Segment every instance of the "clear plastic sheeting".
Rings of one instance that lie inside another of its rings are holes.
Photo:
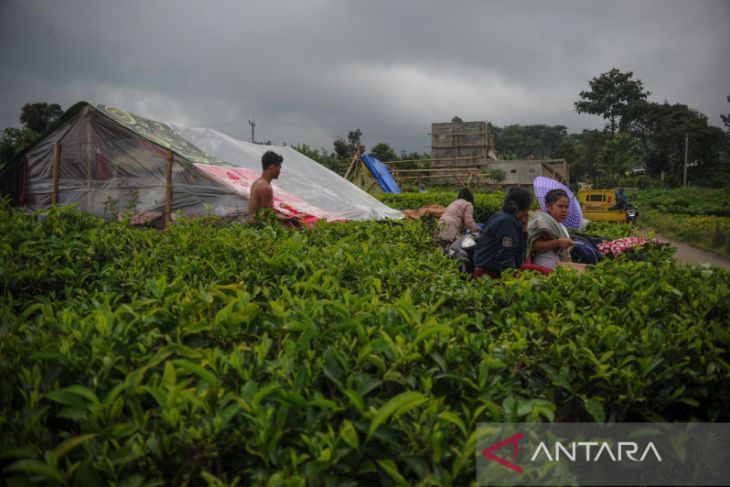
[[[83,211],[106,217],[117,217],[126,209],[140,216],[142,221],[161,218],[166,210],[168,162],[171,158],[172,218],[177,212],[186,215],[248,216],[250,186],[261,173],[261,157],[266,150],[275,150],[285,158],[280,180],[275,185],[275,210],[285,215],[299,217],[308,222],[323,218],[327,220],[402,218],[401,212],[389,208],[346,180],[291,148],[263,146],[241,142],[209,129],[188,129],[157,122],[105,105],[80,102],[67,110],[53,129],[26,154],[20,201],[33,210],[51,206],[54,190],[59,205],[75,204]],[[57,170],[57,181],[54,174],[54,166]]]
[[[266,151],[271,150],[283,156],[284,160],[279,178],[273,182],[275,197],[280,198],[284,208],[275,208],[286,215],[287,206],[300,212],[317,216],[321,215],[328,220],[337,220],[398,219],[403,218],[402,212],[388,207],[352,183],[304,155],[289,147],[254,144],[234,139],[215,130],[203,128],[189,128],[172,124],[172,128],[182,137],[213,158],[225,161],[248,171],[238,171],[227,182],[237,188],[239,194],[246,195],[251,182],[249,178],[262,172],[261,157]],[[212,167],[207,169],[212,172]]]
[[[53,168],[57,149],[59,154],[57,197],[59,205],[77,204],[79,209],[100,216],[114,218],[127,209],[152,219],[161,218],[165,210],[167,162],[171,149],[186,146],[185,155],[197,161],[225,164],[221,161],[209,160],[185,140],[172,140],[175,136],[167,126],[167,135],[156,135],[143,131],[148,126],[157,128],[164,125],[114,109],[117,116],[122,117],[126,114],[128,124],[123,124],[104,110],[104,105],[83,104],[84,106],[43,140],[27,154],[25,204],[33,210],[50,206],[53,188]],[[248,215],[248,201],[203,174],[188,157],[182,157],[173,150],[172,179],[172,217],[178,211],[183,214]]]

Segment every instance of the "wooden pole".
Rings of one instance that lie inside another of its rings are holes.
[[[355,167],[356,163],[360,160],[361,156],[360,146],[358,146],[357,150],[344,176],[345,179],[348,179]]]
[[[27,154],[24,158],[23,167],[22,177],[21,190],[19,197],[19,203],[24,206],[25,203],[25,199],[27,188],[28,166],[28,159]]]
[[[481,176],[488,177],[488,174],[462,173],[455,174],[451,173],[448,174],[427,175],[415,176],[406,176],[398,177],[397,180],[408,181],[417,181],[420,179],[444,179],[453,180],[460,184],[464,182],[457,178],[463,177],[474,176]]]
[[[167,228],[171,222],[172,200],[173,195],[172,188],[172,171],[174,156],[172,150],[169,150],[167,156],[166,179],[166,191],[165,214],[164,218],[165,222],[165,228]]]
[[[451,166],[453,167],[435,168],[413,169],[401,169],[391,168],[390,170],[393,174],[400,173],[423,173],[446,172],[450,172],[459,171],[463,172],[468,171],[476,172],[484,170],[488,170],[488,168],[483,166],[482,167],[470,166]]]
[[[58,142],[54,146],[54,155],[52,171],[52,184],[51,205],[56,205],[58,202],[58,187],[60,171],[60,163],[62,147]]]
[[[486,132],[481,130],[479,131],[474,131],[456,132],[452,131],[446,134],[442,132],[432,132],[428,134],[430,135],[449,135],[454,136],[459,135],[470,136],[483,135],[488,133],[488,129]]]
[[[85,110],[87,143],[86,153],[87,163],[87,211],[92,212],[93,197],[94,171],[95,156],[93,132],[90,120],[90,107],[86,106]]]
[[[436,161],[445,161],[468,160],[478,159],[483,160],[484,158],[480,154],[475,156],[464,156],[456,158],[457,157],[435,158],[421,159],[405,160],[383,161],[384,164],[389,165],[396,165],[402,163],[411,163],[415,162],[428,163]]]

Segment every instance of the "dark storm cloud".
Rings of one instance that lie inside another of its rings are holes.
[[[572,106],[591,78],[615,67],[635,74],[653,94],[652,100],[684,103],[708,115],[712,124],[720,125],[719,114],[730,112],[725,98],[730,92],[730,66],[726,61],[730,38],[730,9],[725,1],[502,1],[498,2],[374,1],[184,1],[0,0],[0,127],[17,126],[21,105],[35,101],[57,102],[67,107],[79,100],[98,101],[161,120],[215,128],[238,138],[249,138],[248,119],[256,118],[257,139],[330,147],[334,137],[360,127],[368,146],[383,140],[397,149],[428,151],[430,122],[449,120],[454,114],[470,120],[489,120],[498,125],[540,123],[567,125],[571,131],[603,126],[601,118],[576,114]]]

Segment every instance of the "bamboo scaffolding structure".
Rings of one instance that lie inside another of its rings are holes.
[[[400,163],[408,163],[427,162],[447,160],[447,161],[473,159],[485,159],[484,156],[464,156],[466,157],[454,158],[428,159],[414,160],[408,160],[388,161],[383,163],[390,166],[394,166]],[[498,164],[523,162],[525,160],[509,160],[487,159],[486,162],[477,162],[471,165],[458,165],[442,166],[445,168],[461,168],[484,167],[489,165]],[[540,160],[538,161],[552,170],[556,170],[548,165],[552,164],[559,164],[563,166],[563,170],[567,170],[567,165],[563,159],[555,159],[553,160]],[[401,171],[405,170],[391,167],[390,171]],[[538,162],[537,160],[533,162]]]
[[[468,165],[464,164],[450,166],[434,167],[412,168],[403,169],[399,169],[396,167],[390,168],[390,172],[396,173],[407,172],[438,172],[462,170],[476,170],[489,169],[489,164],[483,164],[479,165],[473,164]]]
[[[54,155],[52,171],[52,186],[51,201],[51,205],[56,205],[58,202],[58,189],[60,170],[60,163],[62,147],[59,142],[54,145]]]
[[[432,149],[448,149],[453,148],[455,149],[477,147],[482,148],[486,148],[486,144],[485,143],[475,144],[463,144],[459,143],[461,144],[451,145],[445,145],[447,144],[442,145],[436,144],[437,145],[432,145]]]
[[[432,132],[427,135],[446,136],[459,136],[482,135],[488,135],[488,131],[480,131],[476,132]]]
[[[416,169],[407,171],[391,171],[394,176],[410,176],[419,175],[442,174],[446,176],[453,174],[459,174],[467,172],[472,173],[489,175],[489,171],[464,167],[459,168],[443,169],[421,170]]]
[[[446,175],[426,175],[420,176],[410,175],[397,178],[399,180],[406,181],[424,179],[450,179],[456,177],[472,176],[476,176],[489,177],[489,174],[479,173],[475,173],[472,172],[468,173],[454,173]]]
[[[476,155],[472,156],[455,157],[443,158],[438,158],[420,159],[406,160],[386,161],[382,162],[387,165],[393,164],[404,163],[424,162],[443,161],[463,160],[468,159],[482,159],[486,157],[483,155]]]
[[[172,171],[174,156],[173,151],[169,149],[167,156],[166,179],[166,192],[165,211],[164,218],[165,224],[165,228],[168,228],[171,221],[172,201],[173,196],[172,185]]]

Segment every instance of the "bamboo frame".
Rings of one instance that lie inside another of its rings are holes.
[[[171,221],[172,201],[173,196],[172,187],[172,169],[173,165],[174,155],[172,150],[168,150],[167,158],[166,177],[166,191],[165,212],[164,216],[165,228],[169,228],[168,227]]]
[[[52,168],[52,183],[51,204],[55,206],[58,202],[58,187],[60,176],[60,166],[62,151],[62,146],[61,144],[72,128],[70,124],[65,131],[54,145],[54,156]],[[25,159],[23,180],[22,197],[21,202],[24,202],[27,188],[28,159],[26,155]]]
[[[93,197],[94,165],[94,152],[93,147],[94,143],[93,132],[90,119],[90,111],[88,105],[85,109],[85,115],[87,144],[86,152],[87,164],[87,211],[92,212]]]
[[[383,163],[387,165],[389,164],[408,163],[426,162],[439,161],[447,161],[473,159],[483,159],[486,157],[482,154],[483,155],[466,156],[460,157],[438,158],[420,159],[406,160],[384,161]]]
[[[486,148],[486,144],[482,143],[478,144],[465,144],[443,145],[436,145],[432,146],[432,150],[435,149],[451,149],[470,148],[475,147],[482,148]]]
[[[477,171],[488,168],[486,166],[445,166],[441,168],[433,168],[411,169],[395,169],[397,168],[390,169],[392,173],[417,173],[415,172],[427,173],[442,172],[467,171],[471,170],[473,171]]]
[[[52,186],[51,201],[51,205],[56,205],[58,202],[58,187],[60,171],[60,161],[61,157],[62,147],[59,142],[54,145],[54,156],[52,170]]]
[[[18,199],[20,204],[23,205],[25,204],[25,200],[27,189],[28,167],[28,159],[27,154],[23,159],[23,171],[22,176],[21,191]]]
[[[346,171],[344,177],[345,179],[349,179],[349,177],[353,171],[358,161],[361,161],[361,150],[359,145],[357,149],[357,150],[351,161],[351,162]]]
[[[481,131],[476,132],[432,132],[427,135],[448,136],[455,136],[484,135],[488,135],[489,131]]]
[[[455,173],[457,174],[437,175],[411,176],[404,176],[397,179],[405,181],[417,180],[422,179],[452,179],[460,177],[474,176],[485,177],[489,177],[489,174],[477,173]]]
[[[401,163],[415,163],[422,162],[445,161],[476,159],[484,159],[487,157],[482,154],[482,155],[443,158],[429,159],[398,160],[392,161],[384,161],[383,163],[387,165],[395,165]],[[492,163],[500,163],[523,162],[528,159],[517,159],[513,160],[503,159],[487,159],[486,160]],[[536,159],[532,161],[537,161],[548,164],[560,163],[567,165],[564,159]]]

